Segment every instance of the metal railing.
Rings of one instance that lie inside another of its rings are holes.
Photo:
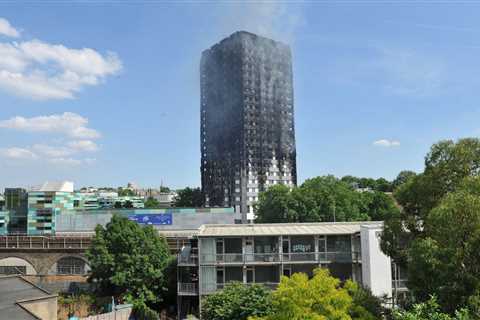
[[[408,280],[406,279],[398,279],[396,280],[392,280],[392,287],[393,289],[402,290],[408,290],[407,283]]]
[[[177,285],[177,290],[179,295],[197,295],[198,293],[198,284],[196,283],[183,283],[179,282]]]
[[[301,262],[324,263],[334,262],[343,263],[361,262],[361,256],[359,252],[290,252],[286,253],[248,253],[244,254],[240,253],[212,254],[200,254],[200,264],[251,264],[267,262],[271,263],[290,262]],[[194,259],[199,259],[196,255]]]
[[[180,253],[179,255],[178,253],[177,259],[178,265],[197,265],[198,263],[198,255],[185,255]]]
[[[229,283],[204,283],[201,288],[202,294],[206,294],[213,293],[219,290],[222,290]],[[270,290],[274,290],[278,287],[279,283],[277,282],[252,282],[248,283],[242,283],[245,285],[261,285],[265,287]]]
[[[82,250],[87,249],[90,245],[92,237],[90,236],[63,237],[47,236],[24,236],[19,235],[17,236],[0,236],[0,250],[13,249],[29,250],[48,249],[76,249]]]

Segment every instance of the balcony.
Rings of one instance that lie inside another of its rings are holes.
[[[264,264],[293,263],[356,263],[361,262],[361,256],[359,252],[292,252],[288,253],[250,253],[246,254],[238,253],[214,254],[200,254],[200,264],[205,265],[238,265],[249,264],[253,265]],[[191,264],[198,263],[198,256],[192,256],[187,258]],[[185,261],[181,265],[187,265]]]
[[[210,294],[223,289],[229,283],[207,283],[203,285],[202,290],[202,294]],[[278,287],[279,283],[273,282],[267,282],[263,283],[242,283],[245,285],[261,285],[265,287],[270,290],[274,290]]]
[[[177,258],[177,262],[179,266],[194,266],[198,265],[198,256],[196,255],[186,255],[178,254]]]
[[[194,296],[198,295],[198,284],[196,283],[180,283],[180,281],[177,285],[177,287],[178,295],[187,296]]]
[[[408,290],[407,283],[408,280],[406,279],[395,279],[397,280],[392,280],[392,288],[393,290],[402,291],[406,291]]]

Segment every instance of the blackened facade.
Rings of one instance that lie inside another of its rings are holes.
[[[292,67],[290,46],[251,33],[239,31],[203,52],[200,66],[201,88],[201,166],[202,186],[207,206],[231,206],[246,219],[253,216],[253,206],[258,199],[258,193],[275,184],[296,185],[296,157]]]

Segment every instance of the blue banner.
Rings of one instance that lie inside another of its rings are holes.
[[[151,225],[172,225],[173,218],[171,213],[167,213],[163,214],[142,214],[128,215],[129,220],[137,222],[138,224]]]

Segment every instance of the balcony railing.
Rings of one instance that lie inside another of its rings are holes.
[[[197,295],[198,293],[198,284],[196,283],[180,283],[180,281],[177,285],[178,295]]]
[[[9,250],[13,249],[22,250],[35,250],[44,249],[48,250],[57,249],[66,250],[64,249],[77,250],[86,250],[90,245],[92,237],[90,236],[37,236],[17,235],[15,236],[0,236],[0,250]]]
[[[204,283],[202,286],[202,294],[207,294],[215,292],[219,290],[221,290],[229,283]],[[267,289],[274,290],[278,287],[279,283],[275,282],[259,282],[255,283],[242,283],[245,285],[261,285],[267,288]]]
[[[213,254],[200,254],[200,264],[255,264],[267,262],[269,263],[292,262],[330,263],[329,262],[345,263],[361,262],[361,256],[359,252],[291,252],[289,253],[249,253],[245,254],[239,253]],[[199,258],[196,256],[192,256],[192,261]]]
[[[392,287],[393,289],[402,290],[408,290],[407,283],[408,280],[406,279],[399,279],[397,280],[392,280]]]
[[[198,265],[198,255],[186,255],[178,254],[177,259],[178,257],[178,265],[182,265],[186,266],[191,265]]]

